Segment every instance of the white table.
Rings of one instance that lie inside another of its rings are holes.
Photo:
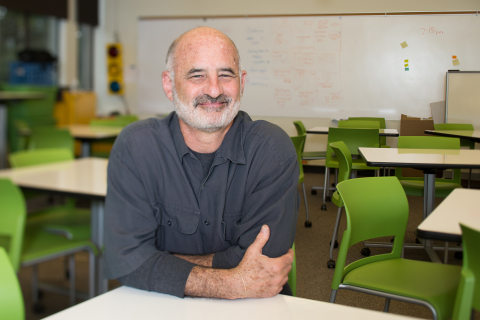
[[[398,131],[395,129],[379,129],[379,135],[382,136],[394,137],[398,137],[399,135]],[[312,134],[328,134],[329,130],[329,127],[315,127],[310,129],[309,130],[308,128],[307,133]]]
[[[77,124],[66,126],[74,138],[80,140],[82,146],[81,157],[90,157],[91,145],[92,142],[104,139],[117,137],[120,132],[122,131],[123,127],[94,126]]]
[[[480,168],[480,150],[461,149],[457,150],[437,149],[413,149],[381,148],[359,148],[359,153],[369,166],[384,167],[407,167],[422,170],[424,173],[424,212],[426,216],[424,218],[428,217],[434,208],[435,194],[435,178],[436,170],[452,169],[459,168],[467,168],[476,169]],[[433,262],[442,263],[434,251],[429,240],[425,248]]]
[[[41,99],[46,96],[40,92],[0,91],[0,169],[6,168],[7,142],[7,102],[10,101],[22,100],[31,99]]]
[[[453,137],[470,140],[475,142],[480,143],[480,130],[425,130],[425,133],[433,135],[449,137]]]
[[[46,318],[50,320],[129,320],[133,319],[152,320],[164,319],[187,320],[222,320],[227,319],[231,320],[242,319],[254,320],[277,319],[281,320],[294,319],[311,320],[326,319],[363,319],[367,320],[394,319],[413,319],[413,318],[335,304],[280,295],[264,299],[227,300],[199,298],[179,298],[158,293],[142,291],[128,287],[121,287]]]
[[[0,177],[9,178],[13,183],[26,190],[48,192],[70,197],[83,198],[91,199],[91,240],[99,249],[99,255],[97,259],[96,275],[96,283],[97,293],[100,294],[107,291],[107,281],[102,279],[103,272],[104,220],[104,203],[107,187],[107,168],[108,160],[96,158],[84,158],[80,159],[53,163],[54,164],[39,165],[13,169],[8,169],[0,170]]]
[[[453,242],[460,242],[462,234],[461,229],[459,224],[461,223],[473,228],[480,230],[480,216],[479,212],[480,204],[480,190],[468,189],[455,189],[440,204],[417,228],[416,232],[417,236],[426,239],[439,240]]]

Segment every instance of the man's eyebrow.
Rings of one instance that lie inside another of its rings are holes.
[[[236,74],[234,70],[231,68],[222,68],[218,70],[221,71],[228,72],[235,75]]]
[[[192,68],[194,69],[190,69],[187,74],[188,75],[200,72],[204,72],[206,70],[204,69],[198,69]]]

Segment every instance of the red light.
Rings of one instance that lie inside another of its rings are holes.
[[[117,57],[119,53],[119,51],[115,46],[111,46],[110,48],[109,46],[108,53],[110,57]]]

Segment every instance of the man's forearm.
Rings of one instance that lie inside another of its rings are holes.
[[[245,296],[245,289],[240,275],[236,269],[218,269],[195,266],[192,270],[188,278],[185,288],[185,295],[190,296],[231,299],[244,298]]]
[[[199,266],[207,267],[211,268],[214,254],[204,255],[191,255],[173,254],[177,257],[195,264]]]

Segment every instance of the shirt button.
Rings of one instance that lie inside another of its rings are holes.
[[[171,221],[169,221],[167,222],[168,226],[171,226],[172,222],[171,224]]]
[[[205,225],[208,226],[210,225],[209,221],[204,221]]]

